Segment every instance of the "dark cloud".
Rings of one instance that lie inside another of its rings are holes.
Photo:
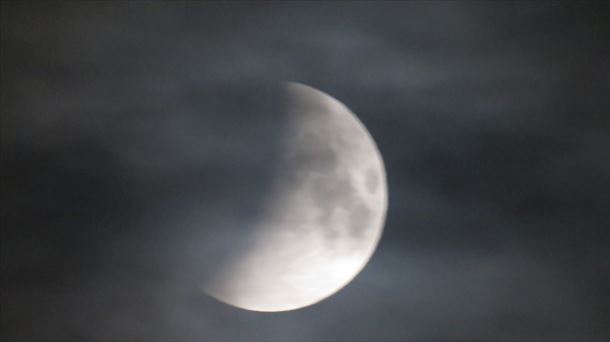
[[[108,3],[2,2],[2,38],[1,195],[2,250],[1,335],[3,340],[278,340],[608,340],[609,236],[608,54],[609,8],[604,2],[555,3],[387,2],[274,3],[244,2]],[[289,132],[276,81],[300,81],[333,95],[355,111],[377,141],[386,165],[390,198],[386,228],[376,254],[360,275],[344,290],[314,306],[287,313],[257,313],[235,309],[205,296],[196,286],[202,277],[212,277],[240,246],[231,237],[241,235],[245,244],[261,215],[262,206],[277,175],[283,140]]]

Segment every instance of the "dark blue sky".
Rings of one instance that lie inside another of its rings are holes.
[[[452,340],[605,340],[609,339],[609,194],[609,6],[601,2],[6,2],[2,2],[1,83],[1,207],[2,249],[1,336],[3,340],[256,341],[403,340],[431,341]],[[375,256],[361,274],[340,293],[316,305],[292,312],[263,314],[235,309],[207,297],[195,287],[207,270],[221,265],[220,256],[241,246],[206,245],[207,237],[243,234],[260,213],[260,205],[273,181],[278,150],[284,131],[276,110],[274,83],[284,80],[302,82],[336,97],[356,113],[373,135],[386,163],[390,201],[385,231]]]

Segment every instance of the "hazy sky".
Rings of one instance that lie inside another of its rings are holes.
[[[461,340],[609,340],[609,198],[609,6],[599,2],[39,2],[1,2],[1,229],[1,336],[3,340],[243,341],[413,340],[422,341]],[[195,287],[204,273],[223,264],[218,256],[240,251],[230,237],[249,232],[273,181],[284,132],[278,116],[275,84],[283,79],[304,83],[336,97],[358,115],[375,139],[386,164],[390,202],[383,239],[369,264],[344,290],[317,305],[286,313],[257,313],[237,309],[210,299]]]

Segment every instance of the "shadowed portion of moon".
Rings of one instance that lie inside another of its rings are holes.
[[[264,205],[268,196],[269,188],[275,185],[284,142],[284,132],[288,123],[284,108],[283,87],[275,82],[262,81],[254,84],[230,84],[199,89],[186,95],[180,101],[186,109],[173,113],[152,132],[170,132],[167,139],[152,139],[150,145],[144,152],[138,141],[129,145],[137,150],[128,162],[138,168],[138,175],[143,178],[141,190],[134,193],[144,193],[143,198],[162,198],[162,207],[151,214],[154,219],[152,223],[145,224],[147,234],[157,228],[165,243],[171,246],[164,252],[172,264],[173,277],[179,278],[182,283],[198,286],[202,283],[208,283],[220,276],[228,266],[241,258],[242,252],[248,249],[255,234],[258,223],[265,214]]]
[[[279,311],[292,310],[313,304],[335,293],[355,277],[371,257],[381,235],[387,204],[387,187],[382,159],[370,135],[360,121],[342,104],[324,93],[298,83],[285,83],[285,119],[288,123],[282,140],[275,176],[251,237],[243,251],[236,251],[236,256],[202,286],[206,292],[221,301],[245,309],[259,311]]]

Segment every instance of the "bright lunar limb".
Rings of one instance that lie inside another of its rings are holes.
[[[386,176],[382,158],[370,134],[353,113],[340,102],[326,94],[302,84],[287,82],[284,86],[286,97],[286,110],[290,123],[283,142],[279,169],[250,246],[203,287],[208,294],[225,303],[248,310],[269,312],[293,310],[314,304],[334,294],[350,282],[362,269],[373,254],[382,233],[388,201]]]

